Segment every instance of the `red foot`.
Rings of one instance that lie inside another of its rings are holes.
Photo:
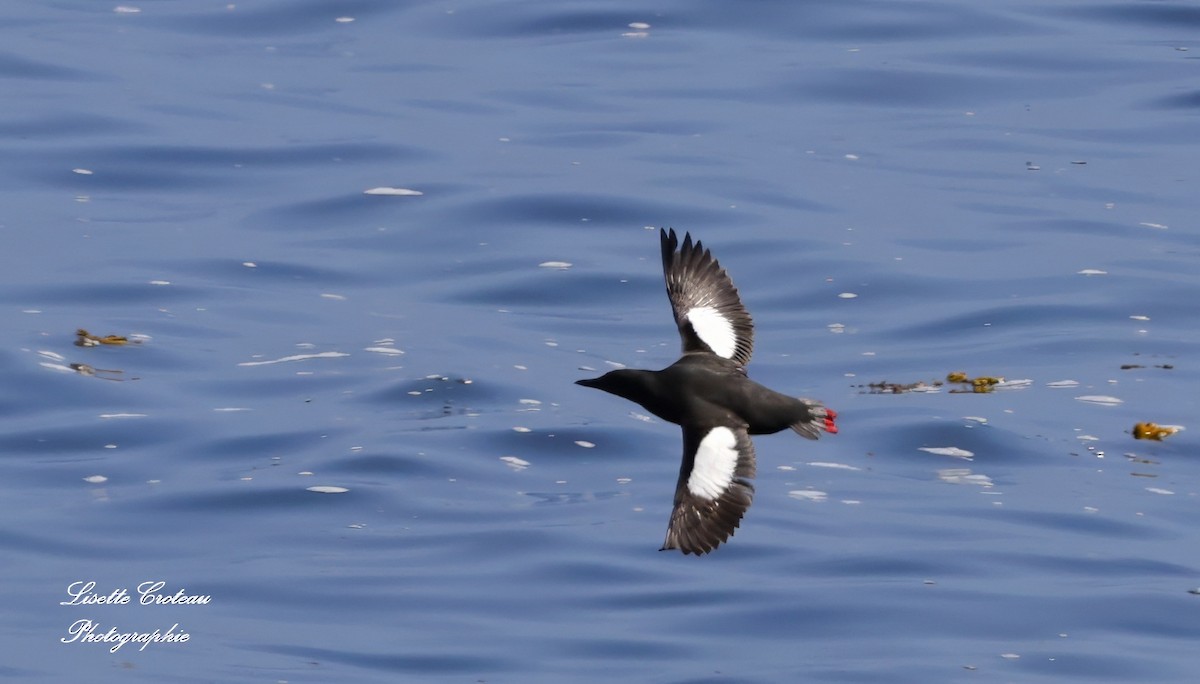
[[[835,421],[837,414],[833,409],[826,408],[826,413],[824,425],[825,431],[831,434],[836,434],[838,431]]]

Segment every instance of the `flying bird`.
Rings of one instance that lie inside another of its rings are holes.
[[[817,439],[822,432],[836,433],[836,412],[815,400],[791,397],[774,391],[748,378],[746,370],[753,348],[753,324],[730,277],[703,245],[686,234],[681,245],[674,230],[660,232],[663,267],[667,292],[682,342],[682,355],[674,364],[660,371],[617,369],[597,378],[580,380],[576,384],[601,390],[635,402],[654,415],[682,427],[683,454],[670,521],[662,550],[679,549],[685,554],[706,554],[731,537],[752,501],[756,464],[751,435],[772,434],[789,428],[805,438]]]

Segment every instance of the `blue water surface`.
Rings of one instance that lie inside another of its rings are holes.
[[[0,29],[2,256],[0,442],[0,577],[6,589],[0,675],[19,682],[1084,682],[1194,682],[1200,661],[1200,453],[1194,427],[1200,328],[1200,9],[1174,1],[914,2],[336,2],[16,3]],[[657,369],[674,361],[679,345],[660,278],[657,226],[692,231],[731,272],[758,327],[751,376],[783,392],[818,398],[838,410],[841,433],[812,444],[787,433],[758,438],[757,498],[734,539],[703,559],[660,551],[678,468],[679,430],[618,399],[571,384],[619,365]],[[935,383],[953,371],[1006,379],[997,391],[878,392],[878,383]],[[71,640],[72,625],[90,619],[99,633],[187,633],[187,642],[118,645]],[[127,604],[71,605],[70,586],[85,582]],[[1160,442],[1132,439],[1135,422],[1185,427]],[[129,338],[126,345],[75,346],[77,329]],[[139,585],[163,596],[210,598],[207,603],[140,604]]]

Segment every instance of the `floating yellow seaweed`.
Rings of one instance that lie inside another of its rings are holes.
[[[89,347],[101,345],[118,345],[135,344],[140,343],[140,340],[131,340],[125,336],[115,335],[98,336],[94,335],[85,329],[79,328],[76,332],[77,337],[75,344],[82,347]]]
[[[899,394],[913,392],[933,392],[940,391],[944,384],[959,385],[966,385],[961,389],[950,389],[951,393],[989,393],[996,387],[1002,385],[1006,387],[1026,386],[1031,382],[1027,380],[1015,380],[1007,383],[1003,377],[993,376],[982,376],[972,379],[966,372],[956,371],[947,374],[944,381],[936,380],[928,382],[920,381],[909,383],[900,383],[885,381],[874,382],[856,386],[866,394]]]
[[[1174,434],[1179,431],[1182,427],[1167,425],[1161,425],[1151,422],[1141,422],[1134,425],[1132,432],[1134,439],[1147,439],[1157,441],[1161,441],[1166,437]]]
[[[946,378],[947,382],[954,384],[959,384],[970,385],[970,389],[956,390],[951,390],[951,392],[958,393],[968,392],[977,393],[990,393],[995,386],[1004,382],[1004,377],[983,376],[972,378],[965,372],[961,371],[956,371],[948,374]]]

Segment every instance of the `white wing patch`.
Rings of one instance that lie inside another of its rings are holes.
[[[690,309],[686,314],[686,318],[691,324],[697,336],[718,356],[729,359],[733,357],[736,350],[737,339],[732,323],[716,309],[710,306],[702,306]]]
[[[700,442],[687,483],[688,492],[697,497],[708,500],[717,500],[732,483],[738,459],[737,438],[733,431],[726,427],[714,427]]]

